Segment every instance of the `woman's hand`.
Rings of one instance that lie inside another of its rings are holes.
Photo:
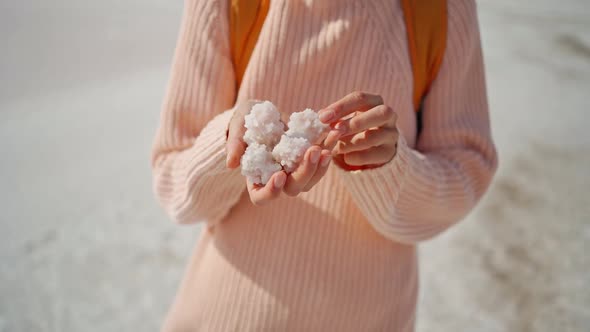
[[[399,135],[396,125],[397,115],[391,108],[383,104],[383,100],[381,96],[360,92],[353,92],[319,112],[320,121],[331,124],[334,129],[329,133],[324,142],[325,146],[333,150],[335,155],[334,159],[341,167],[346,168],[353,166],[364,168],[378,167],[388,162],[395,156],[397,149],[397,142]]]
[[[267,185],[254,184],[247,180],[247,187],[248,191],[251,201],[254,205],[263,205],[268,202],[279,197],[283,187],[284,187],[287,178],[287,174],[283,171],[278,172],[274,173],[266,184]]]
[[[316,184],[327,171],[332,156],[330,150],[323,150],[318,146],[312,146],[306,152],[303,160],[297,169],[292,173],[288,175],[283,171],[277,172],[270,178],[266,185],[260,185],[247,182],[248,193],[252,202],[257,205],[262,205],[280,196],[281,190],[290,196],[295,196],[302,192],[307,192]],[[243,139],[244,134],[246,130],[244,117],[248,114],[253,105],[259,102],[254,100],[248,100],[237,105],[228,127],[226,150],[227,155],[226,164],[228,168],[234,169],[240,166],[240,160],[247,146]]]
[[[288,175],[283,171],[278,172],[273,175],[266,185],[260,185],[249,182],[247,184],[248,191],[252,202],[256,205],[262,205],[280,196],[281,190],[290,196],[296,196],[300,193],[309,191],[322,177],[327,171],[331,158],[331,152],[328,150],[323,150],[318,146],[312,146],[307,150],[301,163],[295,171]]]
[[[248,100],[238,104],[235,108],[234,113],[228,127],[227,135],[226,150],[227,157],[226,164],[229,169],[234,169],[240,166],[240,160],[245,151],[247,146],[243,139],[246,130],[245,125],[245,117],[249,112],[253,105],[259,102],[255,100]],[[287,176],[285,172],[281,171],[274,173],[265,186],[247,182],[247,188],[251,201],[256,205],[261,205],[279,196],[287,180]]]
[[[234,112],[227,129],[226,154],[226,166],[231,169],[234,169],[240,166],[240,160],[248,145],[242,140],[246,130],[245,126],[245,117],[253,106],[260,102],[255,100],[247,100],[242,102],[241,102],[235,107]]]
[[[304,157],[300,164],[292,173],[287,176],[286,183],[284,187],[284,192],[290,196],[296,196],[300,193],[309,191],[315,184],[317,184],[326,172],[332,158],[330,150],[322,150],[321,146],[314,145],[309,148],[304,155]]]
[[[280,196],[281,190],[290,196],[296,196],[300,193],[309,191],[314,185],[318,183],[327,170],[331,159],[331,152],[328,150],[323,150],[318,146],[312,146],[307,150],[301,163],[294,172],[288,175],[283,171],[274,174],[266,185],[253,184],[248,181],[248,191],[252,202],[256,205],[262,205]]]

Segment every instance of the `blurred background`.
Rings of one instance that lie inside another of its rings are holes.
[[[173,226],[152,197],[149,153],[158,118],[181,15],[182,1],[146,0],[60,1],[0,1],[0,331],[156,331],[170,304],[200,227]],[[586,0],[548,1],[479,0],[478,4],[487,72],[492,124],[501,162],[494,184],[477,209],[463,223],[421,247],[421,290],[417,331],[590,331],[590,90],[590,3]]]

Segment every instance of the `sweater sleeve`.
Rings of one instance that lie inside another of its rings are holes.
[[[378,168],[358,171],[339,171],[359,208],[373,227],[384,236],[395,241],[412,244],[433,237],[461,219],[472,209],[487,189],[497,167],[497,154],[491,138],[481,44],[474,0],[449,1],[449,28],[446,53],[438,76],[424,102],[423,115],[423,127],[415,150],[408,146],[402,132],[398,143],[397,154],[390,162]]]
[[[231,108],[235,97],[235,79],[229,51],[228,29],[226,1],[186,0],[180,32],[175,52],[170,79],[152,152],[152,162],[154,190],[159,201],[170,216],[178,223],[193,223],[199,221],[216,222],[222,219],[232,206],[236,204],[245,187],[245,182],[238,170],[230,170],[225,167],[225,153],[226,131],[233,112]]]

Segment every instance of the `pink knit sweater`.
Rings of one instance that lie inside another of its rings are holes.
[[[402,11],[398,1],[310,0],[273,0],[240,89],[235,92],[235,79],[230,57],[227,0],[186,0],[185,11],[172,69],[172,73],[153,152],[154,188],[163,207],[179,223],[206,222],[187,269],[186,274],[164,325],[164,331],[413,331],[418,287],[416,244],[440,233],[464,217],[473,208],[487,188],[498,163],[490,132],[484,74],[474,0],[450,0],[447,51],[438,77],[425,101],[422,133],[416,141],[416,116],[412,107],[412,76]],[[225,168],[226,131],[235,100],[255,99],[272,100],[285,115],[309,107],[317,110],[356,90],[378,94],[398,113],[401,136],[396,157],[384,166],[371,170],[347,172],[332,164],[324,178],[311,191],[294,198],[285,195],[263,207],[252,206],[247,195],[245,181],[239,170]]]

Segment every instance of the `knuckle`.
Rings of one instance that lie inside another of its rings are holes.
[[[336,105],[332,106],[332,110],[336,116],[338,116],[343,113],[343,108],[341,104]]]
[[[352,94],[353,99],[357,100],[358,101],[366,101],[367,99],[367,94],[365,92],[359,91],[354,91]]]
[[[372,95],[372,96],[371,100],[373,104],[377,106],[378,105],[383,105],[384,103],[384,102],[383,98],[379,95]]]
[[[380,120],[386,121],[390,120],[393,114],[394,114],[393,109],[386,105],[380,105],[376,107],[377,115],[378,116]]]
[[[395,117],[395,113],[391,107],[384,105],[381,112],[384,119],[388,119],[386,120],[392,119]]]

